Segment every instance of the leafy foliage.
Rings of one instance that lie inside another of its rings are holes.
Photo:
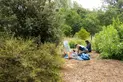
[[[74,39],[70,39],[69,42],[70,48],[75,48],[76,43],[77,44],[84,45],[85,46],[86,45],[84,40],[82,40],[78,38],[72,38]]]
[[[0,19],[1,25],[0,25],[5,31],[10,32],[15,34],[15,36],[21,36],[25,38],[31,37],[35,37],[40,36],[41,42],[45,43],[44,42],[46,41],[51,42],[58,42],[61,36],[62,36],[62,32],[60,26],[61,28],[61,23],[58,22],[62,21],[59,19],[59,15],[57,13],[55,9],[55,4],[49,0],[34,0],[36,1],[28,0],[0,0]],[[57,33],[57,37],[56,35]]]
[[[90,33],[88,32],[87,32],[83,27],[80,31],[75,34],[75,37],[77,37],[83,40],[87,39],[89,37]]]
[[[67,25],[71,27],[71,34],[72,36],[81,29],[82,22],[81,19],[80,15],[74,10],[72,9],[67,9],[61,8],[63,9],[59,9],[61,10],[59,11],[63,18],[64,24],[65,25]],[[67,28],[66,29],[67,31]]]
[[[66,18],[66,24],[72,27],[72,33],[71,31],[72,35],[73,35],[80,30],[81,26],[81,18],[77,13],[77,12],[73,10],[69,10],[67,14],[66,15],[65,20]]]
[[[122,53],[123,47],[122,49],[123,45],[121,42],[120,44],[120,39],[118,33],[118,32],[111,24],[110,26],[104,27],[103,31],[101,31],[97,34],[96,34],[95,38],[95,42],[96,50],[100,52],[101,52],[101,56],[104,58],[109,58],[118,59],[122,59],[123,57],[123,51]]]
[[[85,16],[87,16],[87,17],[83,19],[82,23],[83,21],[83,27],[92,35],[93,35],[98,32],[99,32],[101,28],[100,29],[99,21],[97,17],[96,12],[91,12]]]
[[[58,51],[55,45],[50,43],[48,43],[42,44],[38,50],[32,40],[27,40],[25,41],[21,39],[12,38],[8,38],[6,39],[2,38],[0,41],[3,44],[0,44],[0,81],[3,82],[58,82],[60,81],[59,72],[59,68],[62,64],[62,60],[58,54],[57,51]]]
[[[119,36],[121,41],[123,41],[123,23],[121,22],[120,22],[119,18],[113,20],[113,25],[118,32]]]
[[[122,17],[123,7],[123,1],[121,0],[103,0],[105,4],[104,3],[104,7],[101,7],[103,8],[99,10],[97,14],[99,15],[97,15],[100,22],[100,25],[105,26],[107,26],[113,23],[113,18],[116,19],[118,17],[122,23],[123,21]],[[106,7],[105,5],[106,3]],[[104,11],[105,9],[105,13]]]
[[[65,35],[66,36],[70,36],[71,34],[72,28],[68,25],[62,25],[63,31]]]
[[[54,0],[56,4],[57,9],[58,8],[62,8],[67,9],[71,8],[72,5],[71,0]]]

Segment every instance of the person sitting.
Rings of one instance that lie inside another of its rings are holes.
[[[70,59],[83,60],[90,60],[90,56],[87,54],[86,54],[88,51],[89,50],[85,47],[81,45],[77,44],[76,45],[77,50],[67,51],[65,48],[64,55],[65,60],[66,59]],[[67,43],[67,45],[68,45],[68,44]]]
[[[81,45],[77,44],[74,46],[76,46],[78,55],[78,60],[90,60],[90,55],[88,53],[88,49],[85,47]]]
[[[86,48],[88,49],[88,53],[89,52],[93,51],[91,49],[91,43],[87,40],[85,42],[86,44]]]
[[[79,44],[74,45],[76,46],[77,50],[77,54],[79,55],[83,53],[86,53],[84,54],[88,53],[88,49],[85,47]]]

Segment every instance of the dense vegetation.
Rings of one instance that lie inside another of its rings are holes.
[[[62,36],[61,23],[59,23],[61,17],[59,15],[55,8],[55,3],[50,1],[51,0],[34,0],[36,1],[30,0],[0,0],[0,51],[0,62],[1,60],[0,67],[0,82],[58,82],[62,79],[60,79],[59,69],[62,65],[62,61],[59,51],[58,45]]]
[[[103,28],[103,30],[96,34],[95,39],[95,45],[96,51],[100,52],[101,53],[101,57],[104,58],[116,59],[123,60],[123,25],[122,21],[123,23],[122,17],[121,17],[123,13],[122,14],[123,8],[123,1],[121,0],[110,0],[112,1],[107,1],[107,2],[109,5],[107,11],[105,13],[104,17],[103,18],[107,17],[106,18],[108,19],[109,18],[113,20],[107,20],[109,21],[103,20],[106,22],[104,23],[105,25]],[[106,15],[107,13],[107,16],[105,16]],[[108,16],[109,15],[111,16]],[[102,23],[103,25],[103,22]]]
[[[96,50],[99,52],[101,52],[101,56],[104,58],[107,58],[120,59],[120,60],[123,59],[123,42],[121,41],[120,40],[120,34],[119,36],[118,32],[113,25],[108,25],[110,26],[104,27],[104,29],[97,34],[96,34],[95,38],[95,42]]]
[[[37,48],[37,47],[33,41],[34,40],[23,40],[22,38],[16,39],[18,38],[8,37],[2,37],[1,35],[0,40],[0,75],[0,82],[35,82],[59,82],[60,80],[59,75],[59,71],[58,71],[61,66],[63,62],[60,55],[59,55],[58,51],[59,51],[57,47],[53,44],[49,43],[46,43]]]
[[[57,12],[55,10],[55,3],[50,1],[51,0],[37,0],[33,1],[27,0],[1,0],[0,3],[0,18],[1,26],[0,24],[1,29],[10,33],[14,33],[15,36],[20,36],[24,38],[35,37],[40,37],[40,41],[44,43],[45,41],[52,42],[58,42],[60,38],[58,38],[62,36],[62,34],[60,28],[61,25],[60,24],[58,19]],[[57,36],[54,35],[57,34]]]
[[[59,46],[61,42],[63,37],[68,37],[75,38],[69,41],[69,43],[71,48],[74,48],[74,45],[77,43],[85,45],[84,39],[85,40],[92,36],[96,39],[93,39],[94,44],[92,45],[96,51],[100,52],[102,58],[110,58],[122,60],[123,58],[123,5],[123,1],[121,0],[104,0],[104,4],[101,8],[97,9],[95,9],[91,11],[82,7],[82,6],[75,2],[71,3],[71,0],[15,0],[0,0],[0,62],[0,81],[3,82],[17,82],[15,81],[22,82],[59,82],[60,80],[59,73],[59,69],[62,64],[62,60],[61,55],[60,57],[61,52],[59,52]]]

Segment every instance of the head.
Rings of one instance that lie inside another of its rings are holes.
[[[87,40],[85,41],[87,45],[88,44],[91,43]]]
[[[76,52],[74,49],[73,52]]]

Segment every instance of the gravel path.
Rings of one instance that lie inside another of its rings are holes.
[[[98,54],[93,51],[94,52],[90,53],[91,57],[91,60],[87,61],[81,61],[70,59],[72,60],[67,60],[67,59],[65,60],[66,62],[63,67],[61,71],[62,76],[63,80],[63,82],[123,82],[123,62],[116,60],[107,60],[97,59],[99,54]]]

